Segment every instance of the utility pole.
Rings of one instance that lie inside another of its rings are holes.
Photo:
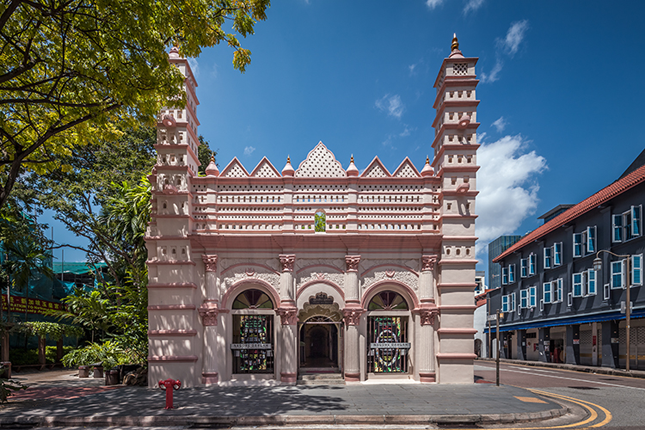
[[[501,351],[499,333],[500,315],[499,308],[496,312],[496,337],[497,343],[496,366],[496,385],[499,386],[500,384],[499,366],[500,364],[500,353]]]

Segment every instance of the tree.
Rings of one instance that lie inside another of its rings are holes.
[[[8,304],[11,287],[13,287],[24,292],[27,299],[29,298],[29,280],[38,275],[43,275],[53,279],[53,271],[46,264],[50,257],[38,242],[27,239],[25,240],[17,240],[3,244],[6,254],[6,259],[3,265],[3,269],[7,274],[10,281],[7,290]],[[27,308],[25,311],[25,322],[27,319]]]
[[[210,149],[209,142],[201,135],[199,135],[198,139],[200,143],[198,150],[198,158],[200,165],[197,172],[201,175],[206,175],[205,170],[209,164],[211,160],[217,156],[217,152]]]
[[[15,183],[21,174],[31,171],[39,174],[65,166],[60,157],[66,158],[76,147],[97,141],[97,137],[116,134],[114,124],[150,123],[163,105],[184,105],[183,78],[179,70],[169,64],[166,53],[168,46],[177,45],[184,56],[197,57],[203,48],[226,42],[234,51],[233,66],[243,72],[250,61],[250,51],[242,48],[235,34],[225,32],[224,23],[230,22],[232,30],[243,37],[254,33],[255,20],[264,20],[270,0],[180,0],[173,2],[84,0],[8,0],[0,5],[0,208],[5,205]]]
[[[40,199],[43,206],[55,210],[55,218],[64,223],[71,232],[88,240],[89,246],[79,248],[87,252],[89,261],[107,263],[109,277],[96,270],[98,289],[90,292],[79,290],[63,300],[68,310],[55,313],[59,318],[82,326],[92,331],[92,344],[87,346],[93,351],[101,350],[107,355],[120,351],[121,356],[145,363],[147,356],[147,251],[144,240],[151,209],[151,190],[147,177],[157,160],[155,151],[156,133],[155,128],[142,126],[137,128],[125,127],[119,130],[120,137],[116,139],[104,138],[82,147],[76,147],[71,155],[62,161],[70,167],[65,170],[59,169],[50,174],[32,177],[31,187],[41,191]],[[208,149],[208,142],[201,138],[202,144]]]

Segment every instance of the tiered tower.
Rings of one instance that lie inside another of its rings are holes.
[[[187,368],[192,369],[197,361],[201,362],[201,345],[200,324],[195,311],[196,289],[199,282],[194,277],[194,265],[189,234],[193,228],[191,183],[200,164],[197,157],[199,142],[197,135],[198,122],[195,109],[199,103],[195,93],[196,81],[187,60],[180,57],[177,48],[172,48],[168,60],[184,74],[185,108],[167,107],[161,110],[157,123],[157,162],[149,178],[152,184],[152,217],[147,236],[149,279],[149,363],[153,375],[185,374]],[[173,348],[168,348],[168,342],[173,343]],[[156,371],[161,366],[164,371]]]
[[[438,331],[440,338],[440,351],[437,355],[441,379],[449,380],[453,383],[470,383],[473,379],[473,355],[465,352],[473,350],[473,314],[475,307],[472,297],[475,286],[475,268],[477,261],[475,257],[475,198],[477,194],[475,177],[478,169],[476,155],[478,147],[476,133],[478,126],[476,88],[478,81],[475,72],[476,58],[467,58],[462,55],[456,35],[452,42],[450,56],[444,60],[434,85],[437,92],[434,107],[437,111],[433,126],[435,130],[435,138],[432,145],[435,151],[433,166],[441,182],[443,200],[441,208],[441,230],[443,235],[438,284],[438,303],[441,310],[441,327]]]

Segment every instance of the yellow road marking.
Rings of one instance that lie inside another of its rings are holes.
[[[546,404],[547,402],[535,397],[530,397],[514,396],[514,397],[523,402],[532,403],[541,403]]]
[[[557,426],[529,427],[498,428],[495,430],[536,430],[563,429],[577,427],[583,429],[595,428],[604,426],[612,420],[612,414],[605,408],[596,404],[567,396],[557,394],[534,389],[527,389],[536,394],[568,401],[577,404],[587,410],[591,414],[588,418],[579,422],[570,424]],[[586,427],[582,427],[598,419],[598,414],[594,408],[594,407],[599,409],[604,413],[605,417],[602,421]],[[455,430],[459,429],[451,429]]]

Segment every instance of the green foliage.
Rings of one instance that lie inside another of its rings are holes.
[[[102,362],[104,370],[109,370],[120,364],[126,364],[135,362],[136,358],[132,356],[132,351],[123,347],[123,346],[116,342],[108,340],[102,343],[98,343],[92,342],[82,348],[73,350],[66,354],[62,359],[63,364],[68,367],[72,367],[84,365],[88,366],[92,364]]]
[[[151,121],[163,105],[186,103],[183,88],[184,79],[178,69],[171,66],[165,52],[174,43],[183,55],[194,57],[199,55],[203,48],[225,43],[234,50],[233,66],[243,72],[250,61],[250,51],[242,48],[235,34],[227,33],[222,27],[229,22],[234,32],[244,37],[253,33],[256,20],[264,20],[270,0],[182,0],[171,2],[80,0],[8,0],[0,4],[0,160],[0,208],[4,205],[17,178],[26,170],[41,174],[57,168],[68,169],[59,158],[70,155],[76,147],[97,141],[97,137],[118,134],[113,124],[131,124]]]
[[[8,402],[8,399],[15,391],[24,390],[28,388],[26,385],[24,385],[18,381],[12,380],[13,379],[0,378],[0,404]],[[0,365],[0,374],[3,374],[4,366]]]
[[[15,366],[19,365],[23,365],[38,364],[39,362],[38,349],[12,348],[9,352],[9,361]]]
[[[47,363],[55,363],[58,361],[57,358],[57,346],[46,346],[46,350],[45,354]],[[67,354],[75,349],[73,346],[63,346],[63,355]]]
[[[205,176],[205,171],[211,160],[217,156],[217,152],[210,149],[209,143],[201,134],[198,138],[200,143],[198,150],[198,159],[200,163],[198,170],[199,175]]]
[[[59,340],[63,338],[63,336],[72,337],[81,337],[84,335],[84,331],[81,327],[70,325],[51,322],[37,321],[32,322],[23,322],[17,325],[17,329],[22,332],[29,335],[47,338],[51,340]]]
[[[326,214],[323,212],[316,212],[315,215],[315,232],[325,232],[326,230]]]
[[[35,365],[39,364],[38,348],[27,349],[23,348],[14,348],[10,350],[9,360],[14,366],[23,365]],[[46,346],[46,363],[57,363],[57,346]],[[64,355],[75,349],[71,346],[64,346],[63,349]]]

